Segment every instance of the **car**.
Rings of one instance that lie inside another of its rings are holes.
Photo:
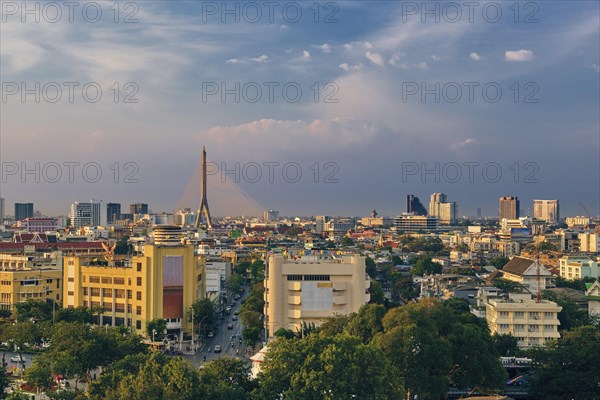
[[[231,314],[230,313],[232,309],[231,306],[228,306],[225,310],[227,314]]]
[[[231,338],[232,340],[236,338],[237,337],[234,333],[234,335],[231,335]]]
[[[227,325],[227,329],[229,330],[232,330],[234,327],[232,323],[230,323]]]
[[[210,338],[214,337],[215,335],[213,331],[209,331],[211,332],[208,332],[207,336]]]
[[[17,355],[12,357],[9,359],[13,362],[22,363],[22,362],[26,362],[27,360],[25,356],[19,356]]]
[[[527,385],[529,380],[530,376],[529,374],[523,374],[515,377],[507,381],[506,384],[510,386],[518,386]]]
[[[235,314],[232,318],[233,321],[237,321],[238,319],[238,318]]]
[[[221,351],[221,346],[219,345],[215,345],[214,350],[215,353],[220,353]]]
[[[241,297],[240,296],[239,294],[235,294],[234,299],[237,300]]]

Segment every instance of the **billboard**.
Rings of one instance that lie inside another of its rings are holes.
[[[183,289],[184,267],[184,260],[183,256],[163,256],[163,318],[168,319],[183,318]]]

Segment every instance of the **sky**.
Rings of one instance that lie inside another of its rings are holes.
[[[35,202],[35,209],[47,215],[66,214],[71,202],[95,199],[123,203],[145,202],[155,212],[199,205],[201,148],[206,145],[208,161],[208,199],[213,215],[260,215],[265,208],[279,210],[282,215],[367,215],[375,208],[380,215],[396,216],[405,210],[406,194],[416,194],[426,206],[431,192],[442,192],[458,204],[460,215],[475,215],[478,207],[484,215],[497,215],[499,196],[516,195],[521,201],[522,213],[531,215],[533,199],[560,199],[562,216],[584,214],[580,201],[595,215],[600,215],[600,5],[597,1],[475,2],[471,7],[462,2],[342,1],[330,2],[206,2],[194,1],[82,2],[72,10],[66,2],[22,2],[1,1],[0,76],[2,83],[0,110],[0,196],[6,199],[6,214],[12,214],[13,202]]]

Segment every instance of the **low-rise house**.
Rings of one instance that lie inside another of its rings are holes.
[[[514,257],[502,268],[502,278],[519,283],[533,292],[546,290],[546,288],[552,286],[552,274],[546,267],[536,260],[520,257]]]

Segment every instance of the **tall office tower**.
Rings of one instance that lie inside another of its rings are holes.
[[[425,216],[428,214],[427,211],[417,196],[412,195],[408,194],[410,195],[407,195],[407,201],[406,212],[409,213],[413,213],[414,215]]]
[[[107,226],[107,219],[103,209],[104,201],[92,200],[89,202],[76,202],[71,205],[70,218],[72,228],[78,228],[86,226]]]
[[[477,218],[481,218],[482,216],[482,212],[481,208],[477,208],[477,214],[476,212]]]
[[[264,210],[263,218],[265,222],[277,221],[279,218],[279,211],[273,210],[266,210],[265,212]]]
[[[200,225],[201,217],[204,212],[205,215],[206,223],[209,230],[212,226],[212,222],[207,199],[207,180],[206,157],[206,153],[205,146],[203,146],[202,151],[202,175],[201,180],[201,198],[199,206],[196,217],[195,228],[198,229]]]
[[[503,196],[505,197],[500,197],[499,202],[499,219],[502,220],[503,218],[510,219],[518,219],[520,216],[520,203],[517,196]]]
[[[316,227],[315,229],[316,233],[323,233],[325,230],[325,226],[327,222],[329,222],[331,218],[328,216],[324,216],[320,215],[322,216],[316,216]]]
[[[445,224],[453,224],[456,220],[456,216],[458,211],[456,202],[447,202],[447,198],[445,194],[441,193],[433,193],[430,198],[429,209],[429,215],[433,216],[438,218],[440,223]]]
[[[0,198],[0,223],[2,223],[4,219],[5,211],[5,202],[4,198]]]
[[[135,204],[131,204],[130,207],[130,214],[136,215],[137,214],[148,214],[148,204],[144,203],[137,203]]]
[[[27,218],[32,218],[34,213],[33,208],[33,203],[15,203],[15,221],[21,221]]]
[[[111,224],[120,219],[121,213],[121,204],[119,203],[107,203],[107,224]]]
[[[560,217],[559,204],[559,200],[534,200],[534,219],[543,220],[549,223],[557,223]]]

